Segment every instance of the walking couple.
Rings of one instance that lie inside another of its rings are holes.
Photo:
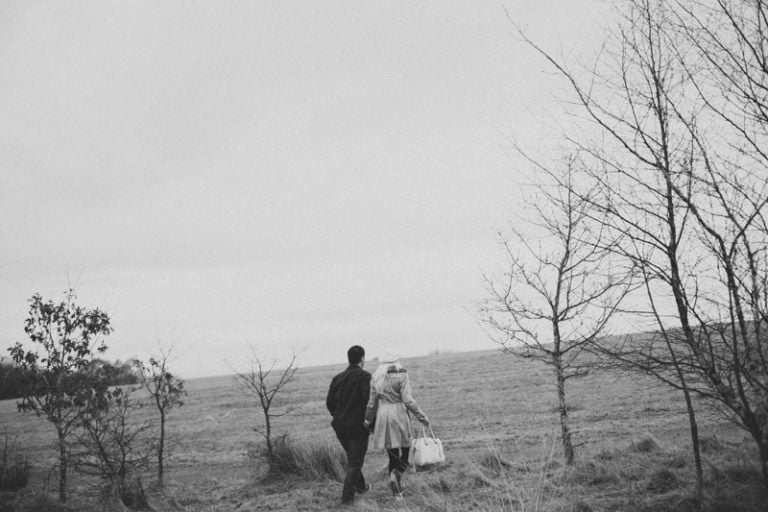
[[[365,352],[362,346],[354,345],[347,352],[349,367],[333,378],[327,396],[326,405],[333,418],[331,424],[347,456],[346,472],[342,494],[342,504],[352,504],[355,495],[367,492],[371,487],[365,481],[362,471],[365,455],[372,434],[372,449],[386,449],[389,459],[389,485],[395,497],[402,497],[402,475],[409,466],[408,458],[412,435],[409,413],[424,425],[429,425],[429,420],[413,399],[407,373],[396,356],[386,356],[380,359],[378,367],[372,375],[363,369],[365,364]]]

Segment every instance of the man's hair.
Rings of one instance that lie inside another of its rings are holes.
[[[349,348],[347,352],[348,359],[349,365],[359,364],[365,356],[365,351],[362,346],[356,345]]]

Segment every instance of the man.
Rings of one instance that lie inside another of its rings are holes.
[[[333,418],[331,424],[347,456],[346,472],[342,494],[342,504],[347,505],[352,504],[356,493],[361,494],[370,489],[362,474],[362,468],[368,445],[368,431],[363,425],[367,402],[369,397],[371,374],[364,370],[365,354],[363,347],[356,345],[349,348],[347,354],[349,365],[346,370],[332,378],[327,397],[326,405]]]

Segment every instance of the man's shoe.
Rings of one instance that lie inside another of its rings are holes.
[[[357,489],[356,492],[359,494],[364,494],[371,490],[372,487],[370,483],[366,483],[364,488]]]
[[[340,505],[344,507],[351,506],[353,505],[354,501],[354,499],[342,499],[340,503]]]

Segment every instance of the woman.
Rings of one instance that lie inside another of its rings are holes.
[[[412,436],[409,412],[424,425],[429,426],[429,420],[413,398],[407,373],[400,363],[397,356],[384,356],[371,377],[370,396],[368,401],[364,426],[368,429],[373,423],[372,445],[374,449],[386,449],[389,459],[388,467],[389,471],[390,487],[395,497],[402,497],[401,478],[408,466],[408,458]]]

